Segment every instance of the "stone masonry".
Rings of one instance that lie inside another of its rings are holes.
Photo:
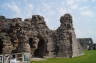
[[[60,26],[57,30],[50,30],[47,26],[45,22],[44,17],[43,17],[39,15],[33,15],[32,18],[27,19],[26,18],[23,22],[21,18],[16,18],[10,19],[3,17],[5,16],[0,16],[0,54],[9,54],[14,53],[27,52],[31,53],[33,57],[64,57],[68,58],[78,56],[82,54],[82,50],[80,49],[80,45],[76,38],[72,22],[72,16],[70,14],[66,14],[63,16],[61,16],[60,21],[61,25]]]

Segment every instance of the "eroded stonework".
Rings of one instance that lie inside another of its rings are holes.
[[[16,53],[25,52],[29,52],[31,53],[33,57],[67,57],[67,58],[71,57],[78,56],[80,55],[82,51],[80,50],[80,46],[79,42],[77,42],[73,26],[72,21],[72,16],[70,14],[66,14],[63,16],[61,16],[60,21],[61,25],[60,26],[57,30],[50,30],[47,26],[44,20],[44,17],[43,17],[39,15],[33,15],[32,18],[28,19],[25,19],[23,22],[21,18],[8,19],[3,16],[0,16],[0,53],[7,54]]]

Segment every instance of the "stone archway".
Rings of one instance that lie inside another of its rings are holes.
[[[3,51],[3,42],[0,38],[0,55]]]
[[[39,38],[38,46],[36,50],[35,50],[33,55],[35,56],[33,57],[38,57],[43,58],[45,56],[46,52],[46,43],[44,39],[44,37],[43,39],[40,35],[38,38]]]

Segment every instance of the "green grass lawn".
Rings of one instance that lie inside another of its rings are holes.
[[[85,51],[85,55],[77,57],[71,58],[50,58],[44,61],[38,61],[34,62],[36,61],[32,62],[33,63],[96,63],[96,50],[93,50],[89,51]]]

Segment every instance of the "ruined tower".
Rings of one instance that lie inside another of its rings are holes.
[[[58,51],[57,52],[57,57],[72,57],[73,52],[72,51],[72,32],[70,31],[74,31],[73,28],[72,19],[71,15],[67,14],[63,15],[65,16],[61,16],[60,21],[61,25],[60,26],[56,31],[57,37],[55,38],[57,38],[56,42],[56,46]]]
[[[59,28],[55,31],[54,37],[56,37],[54,41],[55,45],[55,49],[56,57],[65,57],[69,58],[70,57],[79,56],[80,54],[81,49],[80,51],[80,45],[76,38],[76,36],[74,31],[73,22],[72,24],[73,20],[72,22],[72,16],[70,14],[66,14],[63,16],[62,15],[60,19],[60,23],[61,23]]]
[[[26,19],[23,21],[22,22],[21,18],[8,19],[2,16],[0,18],[0,46],[1,44],[0,50],[0,54],[7,54],[14,53],[27,52],[31,53],[33,57],[64,57],[68,58],[76,56],[79,56],[81,51],[80,49],[80,45],[78,41],[77,43],[76,37],[73,26],[72,20],[72,16],[70,14],[66,14],[63,16],[61,16],[60,21],[61,25],[60,26],[57,30],[50,30],[46,24],[46,23],[43,16],[37,15],[33,15],[32,18]]]

